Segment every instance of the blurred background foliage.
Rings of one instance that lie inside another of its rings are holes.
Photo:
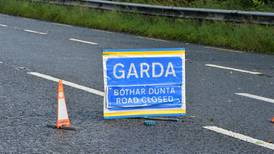
[[[241,10],[260,11],[265,11],[274,12],[274,0],[111,0],[113,1],[130,2],[141,3],[150,4],[165,5],[172,6],[191,7],[209,8],[228,9]]]

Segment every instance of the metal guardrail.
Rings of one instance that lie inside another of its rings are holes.
[[[270,12],[256,12],[246,11],[232,10],[210,9],[196,8],[174,7],[168,6],[152,5],[132,3],[119,2],[102,0],[78,0],[81,6],[89,7],[91,8],[107,10],[116,10],[124,12],[137,13],[148,15],[162,16],[167,17],[181,18],[200,19],[235,22],[248,23],[265,24],[270,25],[274,25],[274,13]],[[71,5],[76,2],[72,0],[60,0],[57,2],[61,3]]]

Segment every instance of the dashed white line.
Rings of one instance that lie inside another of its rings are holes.
[[[246,97],[259,100],[267,102],[272,103],[274,104],[274,99],[272,99],[264,97],[251,94],[247,93],[234,93],[237,95]]]
[[[111,34],[115,33],[114,32],[102,30],[96,29],[90,29],[93,31],[106,33]]]
[[[87,41],[77,39],[73,38],[68,39],[71,41],[73,41],[83,43],[94,45],[98,45],[98,43]]]
[[[68,27],[72,27],[73,26],[65,24],[59,23],[54,23],[55,25],[60,26]]]
[[[91,88],[80,85],[64,80],[63,79],[63,84],[74,88],[78,89],[94,94],[101,96],[104,96],[104,92]],[[61,79],[57,78],[44,74],[43,74],[36,72],[28,72],[28,74],[38,77],[52,81],[57,82]]]
[[[203,48],[212,49],[219,50],[231,52],[240,53],[244,53],[244,52],[236,50],[229,49],[214,47],[206,46]]]
[[[30,32],[31,33],[43,35],[47,35],[47,33],[36,31],[31,30],[27,29],[24,29],[25,32]]]
[[[239,69],[228,67],[218,65],[210,64],[205,64],[205,66],[218,68],[222,69],[235,71],[239,72],[252,74],[255,75],[261,75],[264,73],[250,71],[246,70]]]
[[[8,26],[4,24],[0,24],[1,27],[6,27]]]
[[[155,38],[145,37],[141,36],[137,36],[137,38],[141,39],[145,39],[155,41],[168,42],[170,42],[168,40],[164,40]]]
[[[219,133],[225,135],[241,140],[246,142],[254,144],[260,146],[273,150],[274,150],[274,144],[269,143],[264,141],[253,138],[242,134],[237,133],[214,126],[204,126],[203,128]]]

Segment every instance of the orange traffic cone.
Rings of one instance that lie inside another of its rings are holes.
[[[271,122],[274,123],[274,118],[273,116]]]
[[[58,104],[57,111],[57,117],[56,128],[69,127],[71,126],[69,116],[68,118],[68,114],[65,100],[63,84],[62,85],[62,80],[59,80],[58,87],[58,91],[57,100]]]

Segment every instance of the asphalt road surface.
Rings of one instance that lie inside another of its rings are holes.
[[[33,153],[181,153],[274,153],[274,125],[269,121],[274,115],[274,56],[248,53],[193,44],[153,39],[120,33],[109,32],[17,17],[0,14],[0,152]],[[103,84],[102,49],[111,48],[116,49],[125,48],[157,48],[160,47],[184,47],[187,51],[186,74],[187,81],[186,86],[187,116],[180,118],[182,122],[157,121],[157,125],[148,127],[143,124],[144,119],[104,120],[102,116],[103,112]],[[65,84],[65,92],[68,109],[72,125],[78,129],[75,131],[59,130],[46,127],[47,124],[55,124],[56,114],[56,77],[75,84]]]

